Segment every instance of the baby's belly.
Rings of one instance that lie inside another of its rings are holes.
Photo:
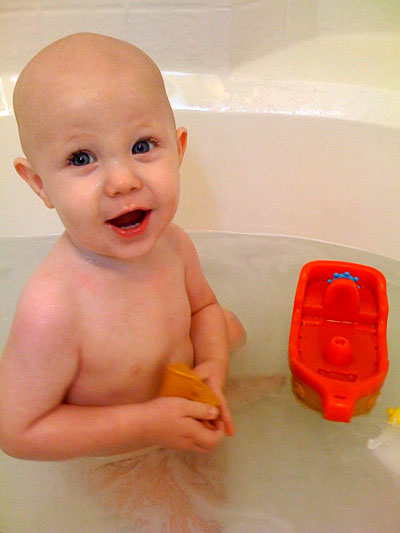
[[[76,378],[72,384],[66,397],[66,403],[77,405],[114,405],[143,402],[156,397],[167,365],[174,362],[183,362],[193,367],[194,359],[193,348],[190,338],[186,338],[185,340],[175,344],[173,348],[162,350],[157,353],[141,350],[131,351],[128,357],[127,350],[122,352],[109,354],[103,353],[101,357],[94,358],[89,353],[86,359],[84,353],[81,367]]]

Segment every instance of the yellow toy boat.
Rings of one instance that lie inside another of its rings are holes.
[[[189,366],[184,363],[176,363],[168,366],[162,383],[159,392],[159,396],[167,396],[180,397],[213,405],[219,406],[220,402],[218,398],[208,385],[203,382],[193,371]]]

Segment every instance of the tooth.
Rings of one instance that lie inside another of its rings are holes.
[[[140,223],[134,223],[136,224],[126,226],[122,226],[123,229],[130,229],[136,227],[140,225]]]

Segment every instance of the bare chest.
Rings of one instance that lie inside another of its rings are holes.
[[[81,363],[79,373],[68,395],[68,400],[72,403],[82,403],[96,405],[103,405],[143,401],[153,397],[157,392],[166,365],[173,361],[183,361],[192,364],[193,350],[190,338],[191,310],[186,291],[183,269],[161,269],[154,275],[133,280],[128,283],[120,280],[106,284],[104,280],[82,279],[80,288],[79,309],[79,324],[81,355]]]

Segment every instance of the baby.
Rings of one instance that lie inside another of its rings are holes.
[[[180,165],[186,148],[187,129],[177,129],[160,72],[151,59],[133,45],[108,37],[92,34],[73,34],[50,45],[33,58],[21,73],[14,92],[14,105],[24,157],[15,159],[15,169],[47,206],[56,209],[66,230],[27,284],[20,299],[0,368],[0,446],[10,455],[25,459],[57,460],[86,456],[112,456],[155,445],[175,450],[209,452],[234,431],[230,410],[224,395],[230,347],[245,342],[245,333],[239,321],[230,313],[222,310],[203,274],[194,246],[186,233],[172,222],[178,205]],[[219,410],[203,403],[177,398],[156,397],[168,363],[185,362],[216,392],[222,405]]]

